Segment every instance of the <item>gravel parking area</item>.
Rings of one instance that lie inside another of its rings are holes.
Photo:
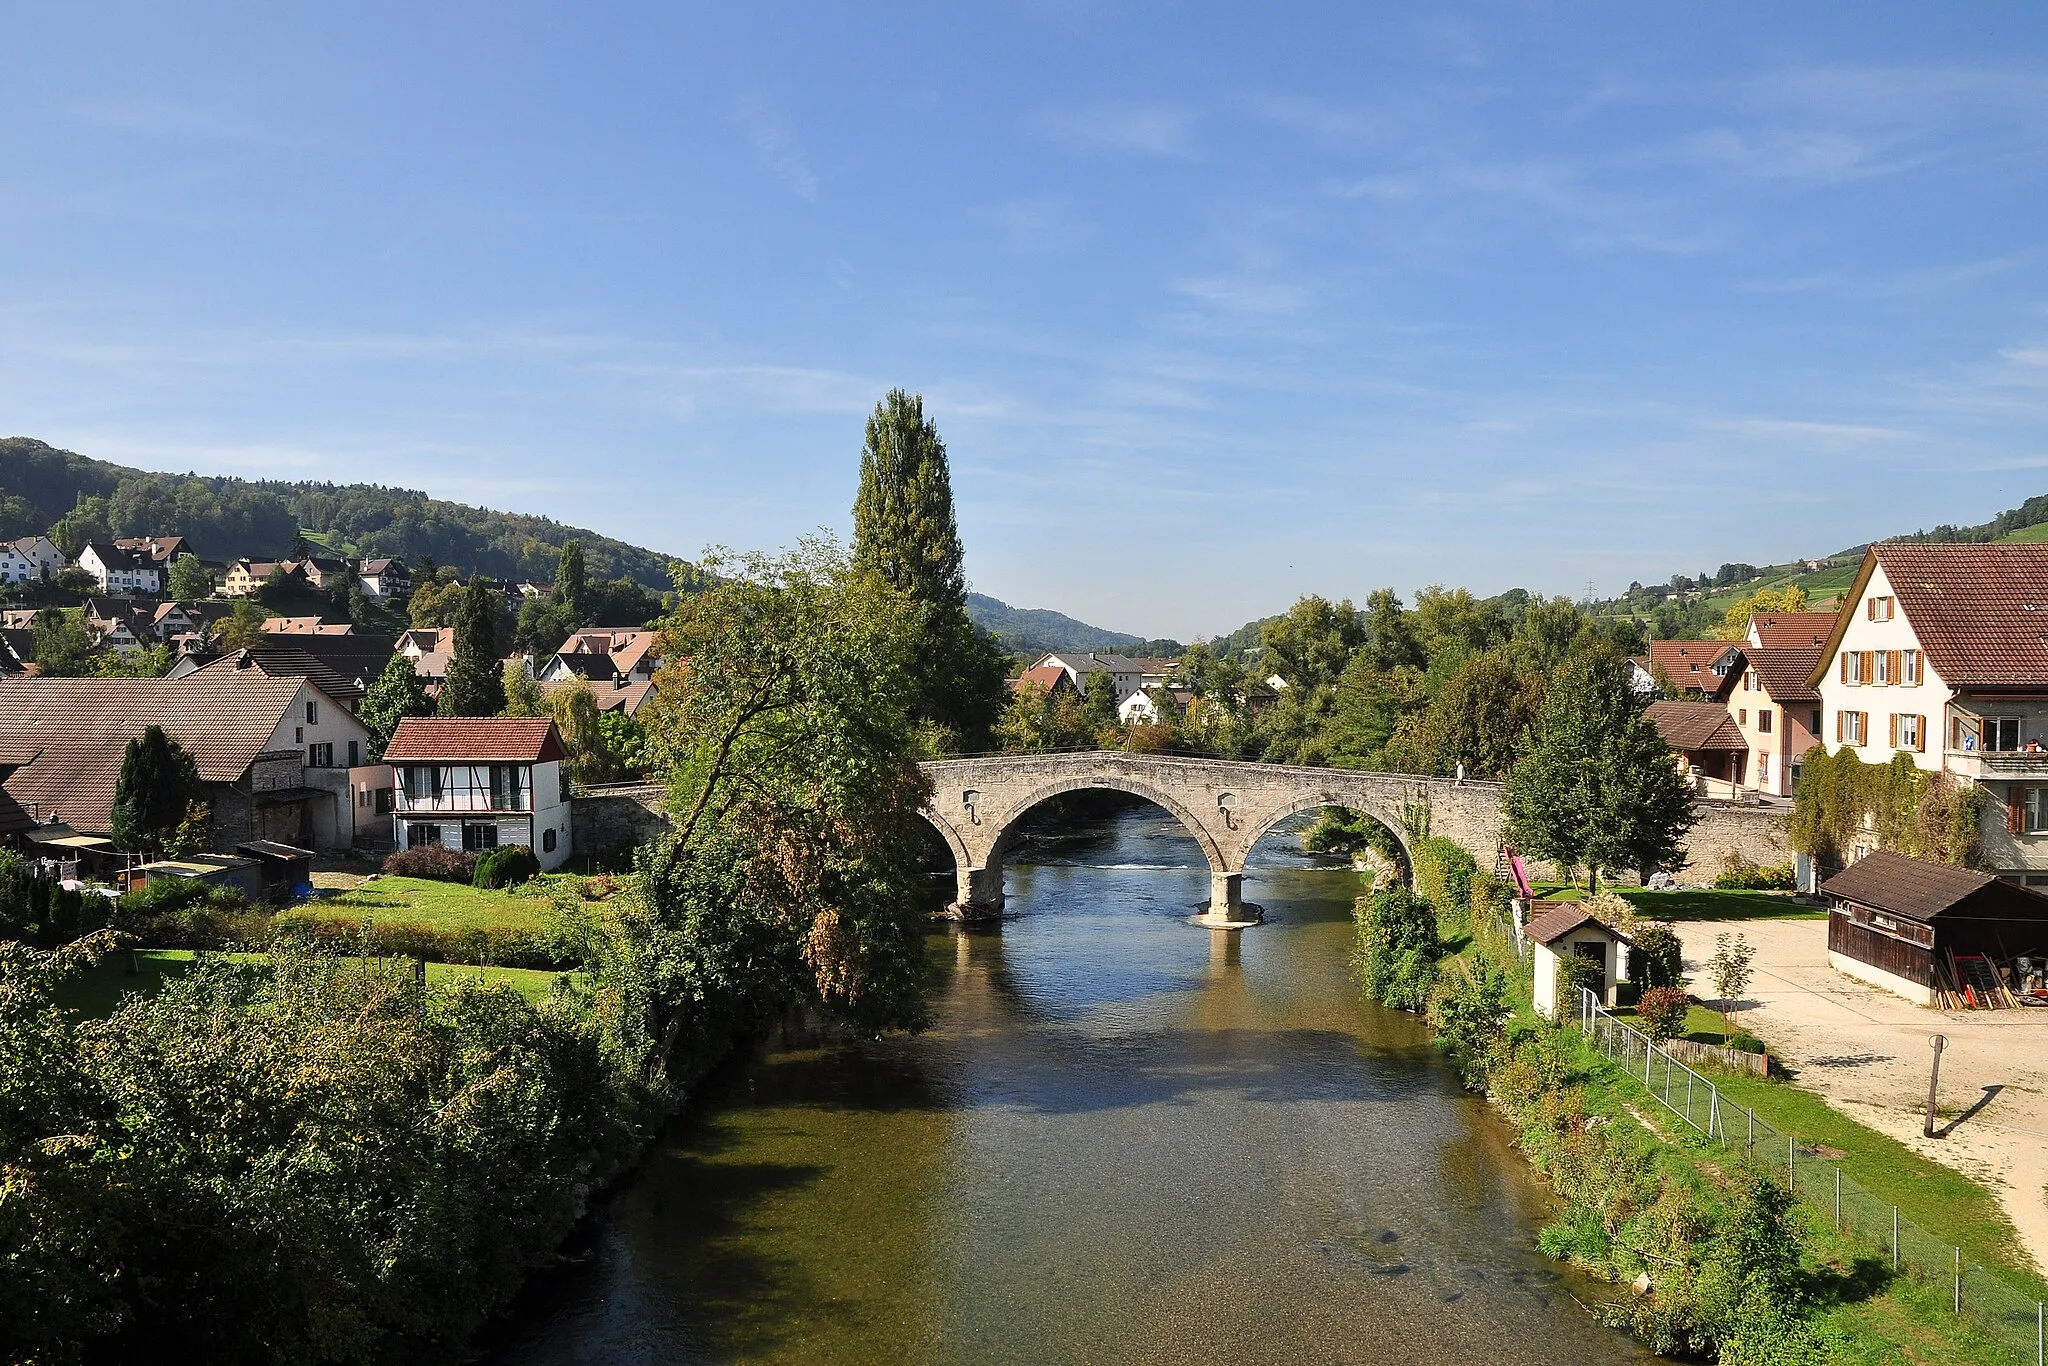
[[[1693,992],[1705,1001],[1713,997],[1704,970],[1718,933],[1740,933],[1756,946],[1755,975],[1747,1005],[1736,1016],[1798,1073],[1797,1084],[1823,1095],[1834,1108],[1985,1184],[1997,1193],[2037,1266],[2048,1269],[2048,1010],[1948,1012],[1923,1007],[1845,976],[1828,966],[1825,921],[1749,920],[1677,924]],[[1976,1108],[1944,1139],[1927,1139],[1921,1133],[1932,1052],[1928,1040],[1936,1032],[1946,1036],[1939,1102],[1953,1114]]]

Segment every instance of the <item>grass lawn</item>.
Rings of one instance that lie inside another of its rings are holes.
[[[1632,903],[1644,917],[1667,921],[1697,921],[1763,919],[1826,920],[1826,911],[1797,903],[1784,893],[1711,889],[1696,891],[1652,891],[1635,888],[1616,888],[1617,892]]]
[[[141,974],[131,976],[129,954],[111,954],[91,969],[68,977],[57,989],[58,1003],[78,1016],[100,1019],[110,1014],[123,996],[133,992],[154,993],[167,980],[190,971],[196,956],[191,950],[142,950],[135,955]],[[448,986],[467,979],[510,987],[527,999],[537,1001],[549,996],[560,973],[553,971],[427,963],[428,983]]]
[[[462,884],[402,877],[381,877],[352,890],[326,895],[279,917],[287,922],[294,916],[338,917],[390,924],[419,922],[445,931],[478,927],[540,932],[544,927],[549,901],[530,891],[486,891]]]

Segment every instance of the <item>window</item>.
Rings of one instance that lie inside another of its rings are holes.
[[[1773,729],[1773,711],[1769,708],[1759,708],[1757,715],[1757,728],[1760,733],[1770,734]]]
[[[308,767],[333,767],[333,743],[328,742],[308,745],[307,756]]]
[[[523,767],[515,765],[492,765],[490,771],[492,809],[505,810],[516,810],[522,808]]]
[[[430,765],[411,765],[404,768],[404,788],[409,801],[440,799],[442,795],[441,769]]]
[[[1920,751],[1924,750],[1925,720],[1917,715],[1893,714],[1891,718],[1891,743],[1894,748]]]
[[[1983,749],[1994,752],[2010,752],[2020,749],[2020,720],[2014,717],[1987,717],[1982,719]]]
[[[551,828],[544,831],[542,835],[542,846],[543,852],[550,853],[554,852],[557,846],[557,832]]]
[[[1861,712],[1844,710],[1837,713],[1837,743],[1861,746],[1867,743],[1867,715]]]
[[[1892,666],[1893,652],[1883,651],[1871,652],[1872,669],[1869,680],[1876,685],[1888,685],[1896,681],[1896,676]]]
[[[463,829],[463,846],[466,851],[474,852],[498,848],[498,827],[494,824],[464,824]]]
[[[377,815],[390,815],[394,809],[394,791],[389,788],[379,788],[374,790],[374,807]]]
[[[306,725],[317,725],[319,721],[317,700],[309,699],[306,703]]]
[[[441,827],[437,824],[415,824],[407,826],[408,848],[435,847],[442,845],[442,836]]]
[[[347,741],[348,766],[352,768],[360,765],[360,742],[356,740]]]
[[[1758,755],[1757,768],[1757,778],[1759,786],[1769,785],[1770,779],[1770,754],[1764,753]]]
[[[1868,600],[1868,619],[1874,621],[1890,621],[1893,617],[1893,598],[1888,596],[1874,596]]]
[[[1917,686],[1921,681],[1921,659],[1919,650],[1906,650],[1902,652],[1900,680],[1904,686]]]
[[[1746,708],[1738,709],[1738,724],[1745,726],[1748,724],[1748,711]]]
[[[1817,708],[1811,710],[1808,729],[1811,735],[1817,739],[1821,735],[1823,726],[1823,713],[1821,709]]]
[[[2048,788],[2035,786],[2011,789],[2008,795],[2008,828],[2011,833],[2040,833],[2048,830]]]
[[[1841,683],[1852,686],[1861,685],[1867,681],[1867,671],[1865,666],[1866,652],[1844,651],[1839,655],[1839,670]]]
[[[303,727],[295,727],[295,733],[294,744],[303,744]]]

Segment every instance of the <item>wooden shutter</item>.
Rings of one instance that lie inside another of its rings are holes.
[[[1895,686],[1903,683],[1902,666],[1903,651],[1889,651],[1888,656],[1888,681]]]
[[[2025,804],[2026,788],[2013,787],[2008,789],[2006,808],[2006,828],[2008,833],[2015,834],[2022,833],[2024,828]]]
[[[1900,715],[1895,713],[1890,715],[1890,732],[1888,742],[1890,747],[1897,748],[1899,744],[1899,727]]]
[[[1864,651],[1860,660],[1862,681],[1868,685],[1874,680],[1876,651]]]
[[[1849,676],[1850,654],[1845,651],[1838,656],[1839,665],[1840,681],[1845,684],[1849,682]]]
[[[1836,740],[1838,744],[1843,743],[1845,736],[1845,713],[1838,709],[1836,717]]]
[[[1916,721],[1916,749],[1920,752],[1925,752],[1927,743],[1928,718],[1924,716],[1917,716]]]

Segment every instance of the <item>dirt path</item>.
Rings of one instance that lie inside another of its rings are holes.
[[[1989,1186],[1998,1195],[2038,1268],[2048,1268],[2048,1009],[1943,1013],[1844,977],[1828,965],[1823,920],[1677,923],[1695,996],[1712,998],[1704,967],[1719,932],[1741,932],[1757,949],[1750,1005],[1738,1017],[1800,1074],[1797,1083],[1824,1096],[1834,1108]],[[1944,1140],[1921,1135],[1931,1055],[1928,1039],[1935,1033],[1946,1035],[1939,1100],[1954,1113],[1985,1102]]]

